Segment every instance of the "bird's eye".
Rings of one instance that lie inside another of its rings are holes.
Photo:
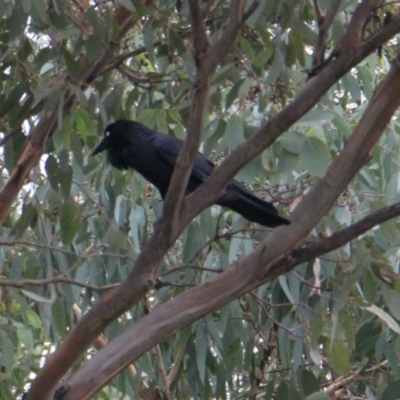
[[[106,137],[109,137],[110,136],[110,132],[108,131],[106,131],[105,134]]]

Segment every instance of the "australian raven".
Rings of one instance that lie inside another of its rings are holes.
[[[93,151],[92,156],[107,150],[110,163],[115,167],[121,170],[132,168],[137,171],[160,191],[161,197],[165,198],[178,155],[183,143],[180,139],[154,131],[137,122],[128,120],[119,120],[107,126],[104,138]],[[275,207],[270,203],[262,200],[254,195],[244,186],[235,180],[230,180],[226,186],[225,193],[218,198],[215,203],[221,206],[229,208],[240,214],[248,220],[265,226],[272,227],[291,223],[286,219],[280,217]],[[213,163],[198,152],[195,160],[185,193],[187,195],[193,191],[210,176],[215,167]]]

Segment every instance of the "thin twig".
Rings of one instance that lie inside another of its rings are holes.
[[[171,385],[175,378],[179,369],[182,360],[185,353],[186,348],[187,344],[187,340],[179,346],[178,351],[175,357],[172,368],[169,374],[168,375],[168,379],[169,385]]]
[[[19,132],[21,131],[21,127],[19,126],[18,126],[13,129],[0,140],[0,147],[7,143],[11,138]]]
[[[188,263],[189,265],[193,263],[202,252],[205,248],[206,248],[211,244],[222,239],[231,239],[235,235],[239,233],[242,233],[256,231],[267,232],[271,230],[267,228],[244,228],[234,231],[228,231],[221,234],[216,233],[216,235],[212,238],[205,242],[195,253],[189,261]]]
[[[242,22],[245,22],[256,10],[260,4],[260,2],[259,0],[255,0],[250,6],[245,13],[244,13],[242,18]]]
[[[223,268],[215,268],[217,269],[212,268],[202,267],[197,265],[185,264],[178,267],[174,267],[162,272],[159,276],[160,277],[166,276],[174,272],[180,271],[186,269],[193,269],[197,270],[210,272],[219,273],[223,272]]]
[[[155,347],[156,358],[156,362],[159,373],[160,374],[163,385],[164,392],[167,398],[169,398],[170,388],[170,383],[167,375],[165,369],[159,344],[158,343]]]
[[[292,302],[284,303],[272,303],[259,297],[253,290],[251,293],[250,291],[250,295],[254,298],[260,303],[262,303],[274,308],[274,307],[277,308],[287,306],[291,307],[293,306],[302,307],[306,309],[315,315],[315,311],[307,305],[302,303],[290,303]]]
[[[357,370],[349,374],[350,375],[343,376],[339,378],[332,383],[326,388],[324,389],[324,393],[328,396],[333,395],[336,390],[341,387],[345,387],[349,385],[355,381],[360,379],[364,379],[359,375],[366,369],[366,365],[363,365]]]
[[[102,257],[106,256],[119,258],[133,260],[129,257],[125,255],[121,255],[116,253],[95,253],[92,251],[86,251],[81,254],[79,254],[70,250],[65,249],[40,243],[23,240],[14,240],[12,241],[0,241],[0,246],[7,246],[11,247],[20,245],[23,246],[33,247],[45,249],[51,251],[55,251],[70,255],[77,257],[81,259],[87,260],[93,257]]]
[[[97,292],[107,291],[116,287],[120,285],[119,283],[115,284],[111,284],[102,286],[98,286],[76,281],[72,279],[61,276],[55,276],[57,277],[42,279],[24,279],[15,281],[7,280],[0,280],[0,286],[8,287],[12,287],[20,289],[27,285],[36,286],[49,284],[60,283],[67,283]]]
[[[166,282],[162,281],[158,278],[157,278],[155,283],[154,286],[155,289],[159,289],[162,287],[175,287],[179,288],[192,287],[197,286],[197,284],[179,284],[170,282]]]

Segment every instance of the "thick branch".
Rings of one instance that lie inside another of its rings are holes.
[[[193,29],[193,41],[195,52],[196,63],[201,63],[202,61],[201,55],[202,56],[206,55],[209,45],[203,21],[203,16],[201,12],[198,0],[190,0],[189,2],[192,19]]]
[[[193,96],[186,139],[179,154],[166,198],[164,204],[164,210],[165,232],[171,232],[175,229],[179,215],[179,211],[187,184],[200,143],[200,139],[204,122],[203,120],[207,102],[211,79],[211,71],[206,73],[203,66],[203,60],[205,59],[209,46],[202,19],[202,14],[197,0],[189,1],[192,18],[193,32],[194,57],[196,66],[196,78],[193,88]],[[173,237],[169,241],[171,245],[175,239]]]

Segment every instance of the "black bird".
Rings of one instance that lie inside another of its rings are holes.
[[[115,167],[121,170],[132,168],[138,172],[158,189],[163,199],[165,198],[173,172],[183,141],[174,137],[154,131],[138,122],[127,120],[119,120],[107,126],[104,138],[93,151],[92,156],[107,150],[110,163]],[[263,201],[254,195],[244,186],[235,180],[230,180],[226,186],[225,193],[217,199],[216,204],[231,209],[250,221],[269,227],[274,227],[291,223],[286,219],[280,217],[277,210],[271,203]],[[214,164],[200,153],[198,153],[195,160],[185,193],[186,196],[193,191],[209,177],[215,168]]]

